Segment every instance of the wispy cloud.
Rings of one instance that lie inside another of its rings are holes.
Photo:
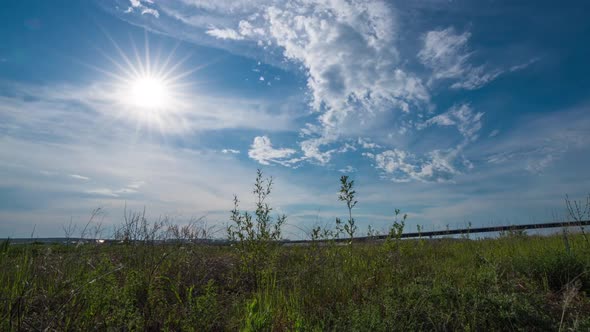
[[[105,188],[99,188],[95,189],[87,190],[88,191],[84,192],[90,195],[106,196],[109,197],[120,197],[118,196],[120,195],[111,189]]]
[[[484,114],[483,112],[479,112],[475,113],[469,104],[459,104],[452,107],[446,112],[431,118],[420,124],[418,124],[418,128],[421,129],[434,125],[443,126],[456,126],[457,129],[465,139],[472,141],[477,139],[479,130],[482,128],[482,122],[481,120]]]
[[[590,141],[589,137],[586,132],[590,126],[589,105],[582,105],[572,109],[530,117],[523,117],[511,131],[504,131],[501,135],[478,147],[480,158],[500,169],[509,169],[517,171],[525,170],[535,174],[539,174],[571,153],[579,154]],[[580,154],[577,158],[584,158]]]
[[[395,182],[407,182],[411,181],[432,182],[444,182],[451,181],[456,175],[461,173],[460,169],[470,165],[462,160],[458,163],[460,149],[438,150],[431,151],[421,158],[404,150],[396,149],[384,151],[376,154],[370,153],[364,153],[365,156],[375,161],[375,167],[383,172],[385,176]]]
[[[0,96],[0,118],[5,125],[10,124],[14,129],[6,128],[12,132],[19,132],[41,130],[41,133],[63,135],[77,135],[71,130],[85,126],[96,126],[102,123],[115,122],[117,125],[108,129],[113,130],[142,129],[148,131],[158,131],[162,134],[182,135],[202,131],[210,131],[233,128],[263,129],[277,131],[291,131],[296,114],[274,111],[279,105],[256,99],[223,98],[200,95],[196,93],[180,96],[168,110],[152,115],[130,109],[122,104],[126,97],[117,86],[103,82],[85,86],[62,85],[57,88],[33,85],[6,84],[0,81],[0,87],[4,87],[11,92],[11,96]],[[55,120],[59,118],[69,118],[67,122]],[[26,98],[32,95],[36,98]]]
[[[140,181],[131,183],[124,187],[116,189],[106,188],[97,188],[84,191],[87,194],[94,195],[111,197],[118,198],[120,197],[138,193],[140,188],[140,187],[144,185],[144,181]]]
[[[91,179],[88,177],[76,174],[71,174],[70,177],[74,179],[86,181]]]
[[[521,64],[515,65],[511,67],[510,67],[509,71],[512,72],[513,72],[525,69],[526,68],[539,61],[541,59],[538,57],[534,57],[528,61]]]
[[[424,182],[443,182],[452,181],[454,177],[474,167],[473,163],[466,158],[463,154],[466,147],[478,138],[478,133],[482,127],[481,121],[483,112],[474,112],[470,105],[466,104],[453,105],[449,110],[415,125],[420,130],[434,126],[454,126],[462,137],[461,141],[457,145],[444,149],[434,149],[420,155],[398,148],[386,150],[377,153],[373,152],[366,152],[362,155],[371,159],[375,162],[374,166],[388,178],[397,182],[419,181]]]
[[[343,168],[338,170],[339,172],[344,173],[353,173],[357,171],[358,170],[354,167],[350,165],[347,165],[347,166]]]
[[[472,90],[477,89],[485,85],[503,73],[503,71],[498,69],[490,69],[483,65],[478,66],[471,64],[473,51],[469,49],[468,42],[471,36],[470,32],[457,33],[453,27],[430,31],[425,34],[423,41],[423,46],[418,55],[421,62],[433,71],[433,75],[432,80],[450,79],[455,82],[450,87]]]

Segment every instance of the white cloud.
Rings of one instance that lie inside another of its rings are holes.
[[[239,154],[240,152],[239,150],[231,149],[223,149],[220,151],[224,154]]]
[[[326,165],[330,160],[332,154],[337,151],[334,149],[326,151],[321,151],[320,148],[322,146],[328,144],[332,141],[323,137],[308,139],[301,142],[300,146],[305,158],[310,159],[314,162],[320,165]]]
[[[524,63],[510,67],[509,71],[512,72],[513,72],[525,69],[526,68],[540,60],[540,58],[536,57],[535,57]]]
[[[76,179],[86,181],[90,179],[89,177],[84,176],[76,174],[71,174],[70,177]]]
[[[547,154],[537,159],[529,159],[525,167],[526,170],[533,173],[540,173],[546,168],[554,161],[555,157],[553,154]]]
[[[152,4],[153,6],[153,1],[149,0],[129,0],[130,2],[130,8],[129,6],[125,12],[125,13],[129,13],[133,12],[137,9],[143,15],[148,14],[153,16],[157,18],[159,18],[160,15],[158,11],[154,8],[148,7],[150,6],[145,5],[145,3]]]
[[[112,190],[107,188],[99,188],[95,189],[87,190],[86,193],[90,195],[94,195],[110,197],[119,197],[119,194]]]
[[[481,126],[482,113],[472,112],[467,103],[429,120],[422,120],[436,109],[430,102],[430,89],[435,81],[448,80],[451,87],[457,89],[478,89],[505,72],[523,69],[537,59],[510,68],[498,69],[479,61],[479,55],[470,46],[471,33],[457,31],[452,27],[438,29],[424,33],[422,46],[417,59],[433,71],[428,84],[409,69],[407,60],[400,58],[400,46],[409,35],[399,38],[401,34],[398,12],[392,3],[379,0],[356,1],[352,0],[288,0],[238,1],[172,0],[159,3],[157,8],[175,23],[153,27],[158,30],[200,43],[206,43],[277,65],[292,64],[306,73],[310,104],[318,119],[301,127],[299,146],[303,156],[298,159],[322,165],[328,164],[336,154],[343,150],[337,146],[360,137],[373,139],[370,143],[358,143],[365,149],[393,148],[392,142],[397,142],[395,147],[408,149],[407,143],[415,140],[412,130],[435,126],[454,126],[468,143],[477,139]],[[217,38],[242,41],[238,43],[216,42]],[[188,29],[181,34],[176,31],[178,22]],[[457,147],[449,147],[445,150],[464,149],[466,142]],[[428,151],[417,153],[427,160]]]
[[[287,166],[292,164],[293,162],[289,160],[284,160],[297,152],[293,149],[285,148],[281,148],[277,149],[273,148],[271,141],[267,136],[256,136],[248,152],[248,156],[253,159],[264,165],[268,165],[271,163],[276,163]]]
[[[321,148],[360,126],[372,127],[367,122],[384,112],[393,110],[407,112],[414,106],[428,102],[429,95],[419,78],[401,68],[398,52],[395,46],[396,38],[396,26],[392,8],[383,2],[375,1],[360,2],[338,1],[329,3],[328,2],[291,2],[291,8],[270,7],[265,14],[265,36],[282,48],[286,58],[302,64],[309,74],[307,84],[312,96],[312,107],[316,110],[322,112],[319,121],[321,128],[320,138],[311,138],[301,144],[305,157],[324,165],[329,160],[331,154]],[[298,7],[297,12],[289,9]]]
[[[446,112],[429,119],[418,126],[419,130],[432,125],[445,126],[456,126],[458,130],[464,138],[470,141],[477,139],[479,131],[482,127],[481,119],[485,113],[479,112],[475,113],[469,104],[461,104],[459,105],[455,105]]]
[[[361,145],[362,148],[367,149],[371,149],[381,148],[381,146],[373,142],[372,143],[370,139],[362,138],[358,138],[358,144]]]
[[[404,68],[398,52],[398,27],[395,10],[391,4],[378,0],[358,1],[342,0],[328,1],[304,0],[252,2],[218,2],[212,3],[196,0],[184,0],[182,4],[175,2],[161,4],[162,10],[173,12],[174,19],[204,30],[207,34],[230,39],[243,39],[245,46],[249,42],[273,54],[282,53],[282,57],[307,72],[307,87],[310,93],[311,105],[318,115],[318,132],[301,143],[304,159],[324,165],[329,161],[333,152],[324,151],[327,145],[337,142],[340,137],[364,132],[372,133],[373,129],[400,113],[408,113],[429,103],[430,96],[421,79]],[[184,6],[198,11],[203,15],[188,14],[177,11]],[[210,19],[218,22],[204,28],[203,23]],[[212,31],[210,26],[223,27]]]
[[[244,37],[234,30],[229,28],[221,29],[213,28],[211,29],[206,31],[207,34],[216,38],[221,39],[240,40],[244,39]]]
[[[143,181],[136,181],[127,185],[126,188],[133,189],[137,190],[138,189],[142,187],[146,183]]]
[[[132,183],[125,187],[117,189],[103,188],[92,189],[84,191],[86,194],[93,195],[109,197],[118,198],[122,196],[126,196],[129,197],[129,195],[139,193],[138,189],[143,185],[143,182],[136,182]]]
[[[503,71],[496,69],[493,70],[487,69],[485,65],[475,66],[470,63],[473,52],[469,50],[468,41],[471,35],[468,31],[459,35],[452,26],[446,29],[429,31],[425,34],[423,47],[418,54],[418,57],[422,63],[433,71],[433,75],[432,80],[449,79],[456,81],[450,86],[453,88],[461,88],[469,90],[477,89],[485,85],[503,73]]]
[[[459,104],[452,107],[446,112],[438,115],[416,125],[420,130],[433,126],[455,126],[464,139],[457,145],[447,149],[435,149],[424,154],[420,157],[407,151],[400,149],[387,150],[380,153],[365,153],[364,155],[374,160],[376,168],[380,170],[394,181],[405,182],[414,180],[424,182],[445,182],[450,181],[457,175],[462,174],[463,170],[473,168],[474,164],[463,156],[463,152],[467,146],[478,138],[478,133],[482,126],[481,120],[483,113],[475,113],[468,104]]]
[[[569,153],[572,154],[583,149],[590,144],[590,140],[587,132],[590,127],[589,107],[585,105],[571,110],[565,110],[540,116],[526,117],[519,120],[511,131],[503,131],[502,135],[481,145],[477,151],[481,158],[498,169],[505,169],[519,171],[525,170],[532,173],[539,174],[560,160]],[[580,159],[584,157],[579,155],[574,159]]]
[[[357,171],[358,170],[354,167],[350,165],[347,165],[347,166],[343,168],[338,170],[339,172],[344,173],[353,173]]]
[[[393,181],[398,182],[420,181],[423,182],[445,182],[449,181],[456,175],[461,173],[458,168],[457,159],[459,153],[459,149],[441,150],[434,150],[425,155],[423,158],[418,158],[413,154],[400,149],[394,149],[375,154],[371,153],[365,153],[362,155],[374,160],[376,168],[381,170],[388,177]]]

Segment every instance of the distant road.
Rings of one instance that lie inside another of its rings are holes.
[[[580,227],[590,225],[590,220],[573,221],[546,223],[527,224],[503,226],[483,227],[474,228],[454,229],[436,231],[403,233],[400,238],[427,238],[439,236],[498,232],[541,229],[571,227]],[[69,243],[73,244],[82,243],[103,243],[107,244],[120,243],[121,241],[110,239],[105,239],[57,238],[21,238],[9,239],[12,244],[43,243],[47,244],[56,243]],[[197,239],[191,243],[220,245],[229,244],[230,241],[222,239]],[[354,237],[353,242],[364,242],[387,239],[389,235],[379,235],[368,237]],[[282,243],[287,244],[310,243],[310,240],[283,240]],[[156,239],[155,243],[173,243],[184,242],[189,243],[192,241],[174,240],[170,240],[164,241]],[[325,242],[329,241],[342,242],[347,242],[351,239],[345,238],[330,240],[318,240],[318,242]]]
[[[572,221],[548,223],[527,224],[503,226],[483,227],[475,228],[453,229],[437,231],[403,233],[401,238],[426,238],[438,236],[483,233],[508,231],[527,230],[569,227],[577,227],[590,225],[590,220],[586,220],[582,221]],[[383,240],[388,238],[388,235],[376,235],[378,236],[364,237],[355,237],[353,241],[363,242],[364,241]],[[301,243],[312,242],[308,240],[298,240],[294,241],[285,241],[288,243]],[[347,237],[334,240],[338,242],[346,242],[350,240]]]

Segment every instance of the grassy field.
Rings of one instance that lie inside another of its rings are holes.
[[[226,231],[230,245],[218,246],[193,243],[208,234],[196,221],[180,227],[164,219],[149,223],[144,213],[126,212],[122,225],[114,231],[115,243],[82,245],[11,244],[7,241],[0,246],[0,330],[61,331],[158,331],[419,331],[490,331],[590,331],[590,245],[585,232],[543,236],[528,236],[522,232],[507,232],[494,239],[471,240],[466,236],[458,238],[401,240],[407,217],[396,209],[386,241],[361,243],[351,241],[359,234],[352,211],[356,203],[353,182],[342,176],[339,199],[347,205],[348,220],[337,219],[334,227],[316,227],[309,231],[312,241],[302,246],[280,245],[281,227],[286,222],[286,216],[271,217],[272,209],[267,202],[273,179],[265,179],[259,170],[254,186],[255,208],[253,212],[241,211],[236,196]],[[572,207],[568,200],[569,211],[589,212],[590,208],[580,209],[577,201]],[[91,221],[80,232],[87,235]],[[581,213],[570,215],[581,221]]]
[[[0,330],[168,330],[172,331],[235,330],[259,331],[270,330],[308,331],[313,330],[434,330],[438,331],[457,330],[588,330],[590,326],[590,300],[586,294],[590,289],[590,249],[581,235],[567,235],[567,244],[563,235],[545,237],[508,235],[497,239],[476,240],[456,239],[387,241],[383,243],[342,245],[333,244],[296,247],[282,247],[270,242],[241,246],[165,245],[136,244],[67,246],[61,245],[3,245],[0,254],[0,322]]]

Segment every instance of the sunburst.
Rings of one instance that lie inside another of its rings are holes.
[[[143,53],[139,51],[133,41],[131,40],[132,54],[125,53],[119,45],[109,34],[105,32],[116,52],[109,53],[101,51],[102,55],[115,67],[111,70],[93,67],[112,78],[104,95],[108,95],[113,107],[110,111],[119,119],[123,119],[135,123],[137,131],[157,128],[163,134],[183,131],[186,126],[189,107],[187,88],[195,83],[187,81],[188,77],[203,66],[185,70],[181,69],[189,56],[178,59],[176,52],[178,45],[170,50],[167,56],[163,59],[159,56],[162,52],[161,48],[155,52],[151,49],[146,31]]]
[[[169,88],[164,80],[161,77],[145,76],[136,79],[129,87],[130,89],[127,101],[133,106],[145,109],[164,109],[168,107],[170,103]]]

